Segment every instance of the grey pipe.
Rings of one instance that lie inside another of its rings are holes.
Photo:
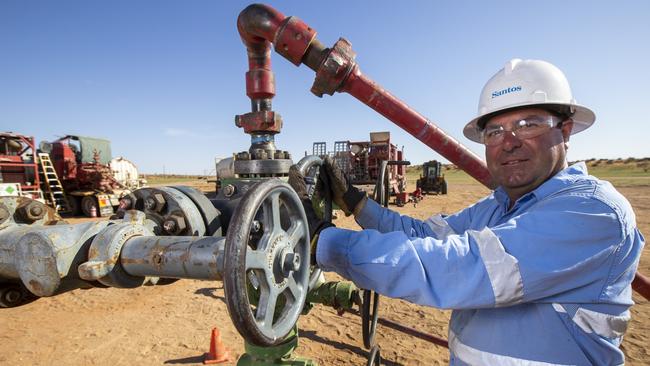
[[[209,280],[222,280],[223,270],[223,256],[225,244],[225,237],[180,237],[169,236],[161,237],[137,236],[129,239],[123,246],[120,258],[120,263],[125,271],[132,276],[174,278]]]

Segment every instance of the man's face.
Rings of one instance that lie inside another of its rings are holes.
[[[491,146],[486,145],[486,159],[488,169],[498,185],[502,186],[510,198],[512,203],[520,197],[536,188],[548,179],[567,166],[565,142],[568,141],[572,125],[570,120],[564,121],[561,128],[552,128],[538,136],[526,139],[519,138],[511,132],[515,124],[522,120],[530,119],[537,116],[552,116],[548,111],[538,108],[526,108],[502,113],[488,120],[485,127],[502,126],[506,129],[501,143]]]

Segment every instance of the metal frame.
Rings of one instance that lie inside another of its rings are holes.
[[[8,156],[14,156],[7,154],[0,155],[0,173],[3,167],[22,167],[28,169],[32,169],[34,174],[34,180],[31,185],[19,183],[23,194],[29,193],[34,199],[43,199],[36,150],[34,137],[7,132],[0,133],[0,137],[5,137],[16,140],[19,140],[27,146],[16,155],[21,157],[26,154],[32,156],[32,162],[28,163],[23,159],[21,163],[13,162],[8,162]],[[26,176],[27,171],[25,171]]]

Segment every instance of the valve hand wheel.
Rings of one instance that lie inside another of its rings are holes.
[[[227,306],[234,324],[239,332],[248,342],[260,346],[270,346],[280,344],[293,328],[296,323],[304,305],[308,287],[309,273],[310,243],[307,221],[300,199],[290,186],[277,179],[270,179],[255,185],[245,194],[233,213],[225,243],[225,266],[224,285]]]
[[[312,199],[315,192],[319,179],[322,181],[328,178],[320,175],[320,167],[322,166],[323,162],[321,158],[315,155],[311,155],[303,158],[296,164],[300,172],[305,178],[308,188],[309,198]],[[327,222],[332,222],[332,199],[330,190],[327,189],[319,195],[320,199],[318,202],[312,202],[320,208],[322,212],[322,219]],[[318,282],[322,270],[314,263],[311,268],[309,284],[309,288],[310,290],[314,288]],[[325,185],[328,186],[327,182]]]
[[[362,304],[361,308],[362,328],[362,333],[364,345],[365,348],[370,349],[375,343],[376,328],[378,317],[379,294],[370,290],[363,290]]]
[[[361,308],[362,326],[362,335],[365,348],[370,349],[374,344],[378,314],[379,294],[370,290],[363,290],[362,304]],[[390,188],[388,182],[388,161],[382,161],[380,167],[380,173],[375,186],[373,194],[373,199],[381,205],[387,208],[390,195]]]

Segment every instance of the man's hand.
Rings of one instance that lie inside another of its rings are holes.
[[[304,176],[299,171],[297,167],[294,165],[290,167],[288,182],[291,187],[296,191],[301,201],[307,218],[311,242],[312,263],[315,263],[315,258],[316,246],[319,234],[323,229],[335,226],[330,222],[324,221],[318,217],[313,207],[312,202],[308,196],[307,187]]]
[[[327,156],[324,160],[323,168],[321,174],[325,173],[327,177],[322,177],[328,180],[328,184],[332,192],[332,199],[344,212],[348,216],[352,214],[357,214],[362,207],[362,202],[366,198],[366,194],[352,185],[332,158]]]

